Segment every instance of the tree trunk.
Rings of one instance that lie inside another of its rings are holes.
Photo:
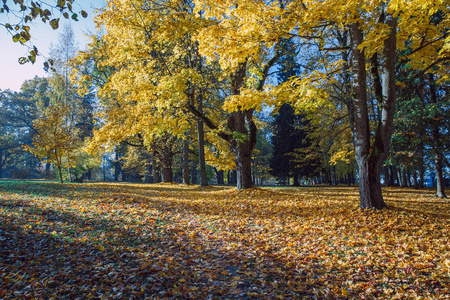
[[[161,182],[159,169],[156,162],[155,155],[156,154],[152,153],[152,163],[153,181],[154,183],[158,183]]]
[[[237,183],[237,172],[236,170],[233,170],[229,171],[229,184],[232,185],[236,185]]]
[[[115,152],[114,169],[114,181],[119,181],[120,167],[119,155],[118,151]]]
[[[173,172],[171,167],[163,167],[162,170],[163,182],[168,183],[173,182]]]
[[[60,177],[60,181],[63,185],[64,181],[63,183],[62,168],[62,158],[58,156],[57,152],[55,152],[55,155],[58,167],[57,165],[57,167],[59,172]]]
[[[183,184],[190,184],[189,169],[189,141],[187,137],[186,138],[183,142]]]
[[[293,179],[293,186],[297,186],[296,187],[300,186],[300,183],[298,179],[299,175],[294,172]]]
[[[405,188],[405,183],[403,179],[404,179],[402,175],[402,172],[400,168],[397,168],[396,171],[398,181],[398,185],[403,188],[404,186]]]
[[[444,179],[443,172],[443,160],[442,155],[441,153],[437,153],[435,157],[435,161],[436,179],[436,188],[437,186],[436,196],[442,198],[446,198],[445,189]]]
[[[384,168],[384,178],[385,186],[389,187],[390,185],[391,187],[390,181],[389,168],[390,167],[386,166]]]
[[[199,120],[197,121],[198,143],[198,148],[199,146],[198,152],[199,158],[200,180],[200,185],[202,186],[206,186],[208,185],[206,169],[205,155],[205,151],[204,146],[205,148],[204,133],[204,126],[203,121]],[[199,107],[199,111],[202,112],[202,108],[200,104]]]
[[[252,184],[251,167],[251,152],[253,149],[251,146],[249,141],[237,141],[235,146],[233,150],[234,150],[235,160],[237,170],[236,171],[237,177],[237,181],[236,185],[239,190],[244,189],[250,188],[254,185]]]
[[[152,175],[151,177],[152,171],[152,155],[149,153],[148,152],[146,156],[145,167],[145,173],[144,182],[147,183],[151,183],[152,181]]]
[[[422,158],[422,162],[419,167],[419,188],[424,188],[425,186],[424,182],[425,178],[425,167],[423,161],[423,156]]]
[[[434,119],[435,119],[432,124],[432,128],[433,150],[435,158],[436,180],[436,188],[437,186],[436,196],[442,198],[446,198],[443,172],[443,148],[441,134],[439,129],[440,125],[440,116],[436,115],[435,114]],[[429,73],[430,99],[430,103],[438,104],[437,93],[434,84],[434,75],[431,73]]]
[[[172,171],[173,157],[174,155],[171,153],[164,152],[162,155],[162,173],[163,181],[164,183],[168,183],[173,182],[173,169]]]
[[[158,168],[154,168],[154,173],[153,178],[154,176],[154,181],[155,183],[159,183],[161,182],[161,178],[160,171]]]
[[[214,169],[216,173],[217,184],[219,185],[223,185],[224,183],[224,171],[222,170],[216,170],[218,169],[214,167]]]
[[[414,189],[418,189],[419,187],[418,181],[417,178],[417,172],[415,169],[412,173],[413,179],[413,183]]]
[[[396,98],[395,91],[396,29],[396,20],[391,14],[386,13],[385,22],[390,28],[389,36],[384,42],[382,71],[382,85],[378,73],[378,61],[376,56],[372,61],[373,86],[377,100],[381,106],[381,119],[378,124],[372,146],[370,131],[367,102],[368,104],[365,54],[357,48],[364,42],[363,32],[358,23],[350,24],[352,58],[351,62],[353,102],[348,106],[355,151],[355,158],[358,166],[359,176],[360,206],[364,208],[372,208],[381,209],[387,206],[383,199],[380,180],[381,167],[388,154],[389,145],[392,134]]]

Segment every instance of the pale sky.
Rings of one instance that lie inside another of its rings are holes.
[[[28,48],[19,44],[21,43],[14,43],[11,36],[2,25],[0,29],[0,90],[4,90],[9,89],[15,91],[19,91],[23,82],[36,76],[42,77],[47,75],[43,69],[43,64],[45,59],[39,56],[34,64],[28,63],[22,66],[18,62],[19,57],[26,56]],[[75,38],[78,43],[80,50],[84,49],[88,40],[84,33],[95,32],[94,17],[93,8],[101,8],[104,4],[106,0],[75,0],[78,6],[74,6],[74,13],[82,9],[88,13],[88,18],[82,18],[80,14],[78,22],[70,21],[75,33]],[[58,40],[58,34],[62,32],[62,29],[68,21],[61,17],[58,30],[52,30],[48,24],[44,24],[37,19],[31,26],[32,43],[38,48],[38,51],[48,57],[50,43],[57,44]],[[13,22],[9,20],[7,14],[0,14],[0,23],[4,23]]]

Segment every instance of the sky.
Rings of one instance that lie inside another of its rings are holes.
[[[35,76],[44,77],[47,75],[43,68],[44,58],[39,56],[34,64],[28,63],[22,66],[18,62],[19,57],[26,56],[28,48],[12,41],[11,35],[1,25],[0,30],[0,90],[4,90],[9,89],[13,91],[19,91],[22,84],[25,80],[34,78]],[[30,32],[32,36],[31,41],[38,48],[39,52],[48,57],[49,49],[52,42],[55,46],[58,41],[58,34],[60,34],[64,25],[68,23],[72,24],[75,34],[75,38],[80,50],[85,49],[88,39],[85,34],[91,32],[96,33],[93,9],[103,7],[105,0],[75,0],[74,13],[84,9],[89,15],[86,19],[79,16],[79,21],[67,20],[61,18],[58,30],[53,30],[49,25],[37,20],[32,24]],[[14,23],[10,16],[6,14],[0,14],[0,24],[10,23]]]

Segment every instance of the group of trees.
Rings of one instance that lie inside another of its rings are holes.
[[[50,49],[50,55],[53,62],[53,70],[48,78],[40,78],[36,77],[23,83],[20,92],[2,91],[0,101],[2,108],[1,124],[2,128],[2,159],[1,167],[8,173],[0,175],[20,178],[29,177],[52,176],[51,171],[53,164],[61,181],[66,177],[70,180],[76,179],[97,166],[94,158],[82,152],[83,141],[92,134],[93,124],[93,95],[78,96],[76,85],[70,82],[69,75],[71,71],[69,60],[75,56],[77,50],[72,28],[67,25],[59,36],[58,44]]]
[[[444,175],[448,136],[449,12],[446,1],[357,1],[317,0],[237,1],[182,0],[126,1],[108,1],[97,18],[103,33],[93,37],[87,49],[58,66],[50,80],[55,100],[34,125],[34,147],[28,148],[38,156],[50,158],[61,170],[63,156],[69,169],[77,162],[74,156],[82,143],[91,154],[115,153],[115,179],[131,172],[143,173],[147,182],[162,180],[166,182],[174,181],[174,166],[180,170],[180,180],[189,184],[193,176],[192,160],[196,163],[200,185],[208,185],[208,174],[213,172],[219,183],[223,182],[224,172],[229,170],[228,183],[235,182],[239,189],[248,188],[272,174],[284,182],[291,177],[296,186],[302,177],[324,182],[337,182],[339,176],[352,184],[357,170],[362,207],[385,208],[381,190],[382,172],[386,184],[423,185],[426,166],[434,166],[437,179],[438,196],[444,197]],[[98,102],[98,119],[95,129],[92,122],[92,101],[94,94]],[[55,133],[45,124],[57,124],[61,138],[47,137],[43,132]],[[269,110],[280,113],[267,122]],[[64,145],[48,146],[57,141],[64,141]],[[56,148],[66,150],[59,154]]]

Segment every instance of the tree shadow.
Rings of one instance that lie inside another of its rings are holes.
[[[0,295],[2,299],[56,298],[61,299],[89,298],[100,299],[157,299],[167,297],[174,299],[204,299],[211,297],[218,299],[256,299],[265,294],[270,299],[282,294],[292,299],[311,298],[315,295],[310,292],[324,287],[308,285],[305,277],[294,268],[286,266],[285,262],[267,255],[259,263],[256,256],[249,256],[245,251],[224,249],[217,242],[180,235],[178,230],[165,228],[148,230],[136,230],[124,229],[124,220],[107,220],[99,216],[95,218],[85,218],[73,213],[41,208],[31,205],[5,203],[1,201],[0,206],[14,213],[8,214],[2,213],[0,227],[0,269],[2,273]],[[113,233],[115,240],[108,242],[108,238],[99,238],[101,234],[106,235]],[[304,272],[318,273],[319,269],[313,268]],[[78,241],[84,236],[89,237],[83,242]],[[270,284],[274,282],[278,283],[276,289]],[[296,277],[295,289],[291,282]],[[91,235],[96,231],[99,235]]]

